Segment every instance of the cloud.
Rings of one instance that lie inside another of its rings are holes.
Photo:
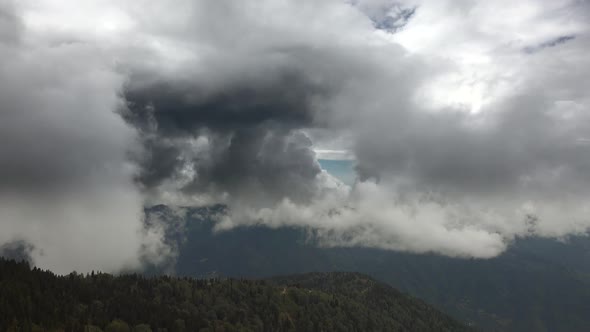
[[[286,199],[275,205],[260,209],[238,206],[219,227],[224,229],[244,223],[260,223],[273,226],[298,225],[311,228],[321,244],[328,245],[358,245],[419,252],[432,251],[454,256],[492,257],[502,252],[516,236],[563,236],[586,233],[590,224],[587,217],[586,188],[589,160],[579,140],[589,129],[587,115],[588,100],[583,91],[589,77],[575,68],[588,68],[584,55],[588,38],[570,40],[567,47],[530,58],[520,52],[523,41],[512,31],[501,29],[501,23],[530,33],[530,40],[545,39],[547,35],[534,31],[540,26],[553,27],[547,34],[562,31],[582,36],[587,30],[582,17],[567,26],[563,26],[564,16],[578,15],[580,4],[564,2],[556,5],[551,15],[544,11],[540,2],[531,1],[514,10],[478,3],[461,4],[420,2],[415,15],[404,30],[391,39],[406,45],[408,51],[396,53],[391,47],[367,48],[363,62],[353,58],[339,59],[346,62],[343,80],[350,79],[354,84],[335,84],[338,88],[317,112],[328,119],[328,128],[334,127],[351,135],[360,180],[349,194],[344,191],[335,199],[330,195],[318,195],[312,204],[304,205]],[[426,36],[416,35],[432,29],[452,34],[461,29],[451,40],[442,38],[418,45],[413,44]],[[484,16],[496,10],[524,17],[524,22],[499,21]],[[455,98],[447,101],[439,96],[448,94]]]
[[[16,42],[19,38],[22,29],[22,25],[18,17],[15,6],[12,2],[4,0],[5,1],[0,2],[0,41],[4,44],[8,44]]]
[[[313,84],[296,75],[280,72],[275,78],[273,72],[267,72],[268,77],[260,78],[265,81],[232,82],[222,90],[201,95],[203,89],[190,83],[178,87],[182,92],[173,92],[160,86],[151,88],[129,86],[126,95],[130,110],[126,119],[142,132],[150,156],[141,160],[142,172],[138,179],[148,190],[171,178],[185,178],[177,189],[186,193],[217,194],[255,201],[260,199],[267,201],[287,196],[297,200],[308,200],[313,194],[313,182],[320,170],[311,147],[313,142],[299,129],[310,125],[313,121],[312,104],[316,98],[322,98],[324,92],[314,88]]]
[[[588,62],[583,55],[588,46],[588,26],[584,23],[585,4],[573,2],[559,2],[551,12],[545,9],[542,2],[527,1],[523,7],[503,8],[475,2],[468,8],[458,6],[435,12],[439,5],[422,2],[415,16],[406,29],[393,37],[419,54],[440,54],[452,61],[449,67],[433,76],[433,80],[421,86],[409,110],[373,111],[371,117],[361,118],[355,122],[366,122],[365,130],[356,130],[356,159],[361,179],[376,179],[380,186],[395,186],[398,194],[408,193],[418,201],[444,202],[443,206],[460,206],[452,218],[469,221],[464,226],[500,235],[507,244],[514,236],[564,236],[571,233],[586,233],[590,224],[586,214],[589,207],[584,198],[588,193],[583,184],[587,181],[589,158],[579,140],[588,130],[588,100],[583,91],[588,84]],[[584,35],[583,39],[569,39],[568,43],[531,55],[520,53],[521,36],[530,33],[530,40],[541,39],[560,31],[567,35]],[[453,34],[443,47],[438,39],[415,46],[421,32],[436,28],[440,31]],[[496,21],[498,16],[486,17],[493,9],[522,18],[511,26],[514,30],[501,29],[498,24],[512,25],[510,20]],[[453,17],[454,10],[467,10],[468,16]],[[366,93],[371,99],[384,94],[374,90]],[[563,25],[565,17],[576,17],[570,24]],[[493,222],[485,218],[485,214],[494,215]],[[535,227],[527,227],[532,217]]]
[[[350,151],[344,150],[319,149],[314,149],[314,151],[318,159],[323,160],[354,160],[354,157]]]
[[[436,252],[455,257],[467,257],[490,258],[499,254],[508,246],[502,233],[492,229],[474,225],[466,219],[467,207],[451,203],[437,202],[419,192],[414,197],[408,193],[400,194],[395,187],[379,185],[371,182],[363,182],[358,184],[349,192],[346,188],[333,185],[330,194],[308,205],[302,205],[286,200],[271,208],[257,209],[241,206],[237,207],[217,224],[217,230],[222,231],[243,224],[263,224],[274,228],[288,226],[302,226],[310,229],[310,241],[326,247],[341,246],[360,246],[421,253]],[[479,222],[496,222],[493,215],[472,211]],[[238,224],[233,220],[237,218]]]
[[[370,18],[373,23],[375,28],[381,30],[391,33],[397,32],[405,27],[414,15],[418,9],[416,5],[410,5],[408,6],[400,2],[389,0],[351,0],[350,3],[358,8]]]
[[[575,37],[574,35],[568,35],[566,36],[562,36],[555,38],[549,40],[541,43],[538,45],[532,46],[528,46],[524,48],[524,52],[529,53],[533,53],[538,52],[545,48],[558,46],[559,45],[567,42],[576,38]]]
[[[247,202],[260,207],[278,202],[285,198],[298,202],[312,202],[321,190],[320,171],[308,129],[330,127],[334,111],[325,107],[355,75],[367,75],[364,70],[366,44],[357,42],[364,35],[371,36],[372,30],[366,17],[351,7],[336,1],[330,1],[320,5],[285,3],[270,1],[254,6],[223,1],[217,4],[190,2],[189,19],[166,23],[166,30],[151,31],[145,38],[166,44],[185,45],[198,51],[182,50],[186,55],[171,72],[160,67],[131,64],[132,75],[124,93],[130,107],[125,119],[140,131],[149,156],[139,161],[142,167],[139,181],[150,196],[177,198],[181,192],[180,202],[196,204]],[[200,15],[221,10],[226,20],[244,28],[239,38],[228,25],[219,26],[217,21]],[[348,23],[357,21],[363,29],[338,36],[339,41],[334,42],[332,30],[323,28],[333,25],[350,31]],[[154,57],[149,62],[163,62],[158,51],[146,45],[146,57]],[[271,11],[273,19],[265,22],[258,19],[262,12]],[[188,32],[197,31],[206,23],[209,32],[203,36]],[[299,19],[314,22],[303,28],[294,28]],[[397,46],[392,46],[391,54],[398,57],[401,53]],[[369,70],[378,70],[371,64]]]
[[[92,0],[83,5],[59,0],[47,0],[3,7],[0,15],[2,66],[0,93],[2,100],[0,175],[5,183],[0,196],[1,243],[30,242],[34,261],[59,270],[97,268],[112,270],[138,266],[145,257],[173,256],[175,248],[162,241],[169,229],[160,218],[142,223],[144,204],[199,206],[221,203],[228,205],[228,214],[218,223],[218,230],[249,224],[307,227],[320,245],[364,246],[466,257],[493,257],[518,236],[563,236],[588,232],[587,184],[590,164],[584,140],[588,131],[589,24],[587,2],[525,0],[516,5],[507,1],[297,1],[266,0],[254,2],[181,0],[173,2]],[[328,151],[352,151],[359,180],[349,188],[320,169],[317,159]],[[541,45],[543,52],[522,52],[531,45]]]
[[[24,242],[32,261],[39,266],[61,273],[92,270],[115,271],[139,266],[144,242],[142,219],[142,197],[133,182],[135,166],[128,161],[128,155],[136,145],[136,134],[115,111],[126,106],[120,95],[125,77],[110,68],[109,57],[97,45],[82,43],[52,45],[41,39],[16,18],[15,6],[2,18],[9,17],[17,33],[0,44],[0,146],[0,244]]]

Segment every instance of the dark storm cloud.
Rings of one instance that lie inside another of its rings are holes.
[[[311,109],[313,100],[327,93],[322,87],[314,85],[299,72],[293,70],[269,74],[265,81],[230,82],[219,91],[207,93],[197,84],[178,82],[158,82],[146,87],[137,88],[131,87],[127,90],[125,96],[130,106],[131,113],[128,117],[129,121],[142,127],[149,125],[151,120],[157,124],[157,131],[165,135],[192,135],[196,130],[205,128],[217,131],[223,131],[255,126],[268,121],[289,128],[299,128],[312,125],[313,113]]]
[[[206,147],[195,154],[191,145],[179,142],[192,139],[188,137],[175,137],[175,143],[171,143],[166,137],[146,138],[142,141],[145,149],[144,157],[140,162],[140,171],[138,179],[146,190],[154,189],[168,181],[182,183],[174,187],[186,195],[195,194],[231,194],[233,198],[252,202],[274,202],[287,197],[297,201],[309,201],[316,191],[315,178],[320,171],[309,138],[301,132],[265,125],[260,125],[221,132],[201,131],[199,137],[207,142]]]
[[[141,159],[139,181],[147,191],[169,191],[170,186],[189,196],[193,194],[229,194],[229,200],[247,201],[259,206],[269,206],[285,198],[300,202],[313,200],[320,188],[317,178],[321,170],[315,158],[312,143],[304,131],[311,128],[323,128],[329,125],[332,109],[326,106],[355,76],[367,77],[363,67],[365,49],[345,48],[351,52],[344,53],[336,46],[317,47],[311,42],[291,46],[259,45],[246,46],[234,50],[221,43],[209,55],[201,57],[193,69],[188,65],[182,72],[175,74],[163,73],[147,68],[138,68],[131,77],[125,92],[128,108],[124,115],[125,119],[139,130],[146,153]],[[377,70],[371,64],[368,69]]]
[[[266,202],[277,201],[286,197],[298,202],[310,202],[317,190],[315,186],[315,179],[320,171],[320,167],[316,161],[311,140],[303,133],[278,129],[254,127],[255,128],[244,128],[237,130],[231,134],[228,144],[223,144],[223,149],[214,157],[206,163],[195,162],[197,177],[186,189],[190,191],[197,190],[202,191],[204,187],[214,191],[225,191],[244,198],[260,196]]]
[[[315,177],[320,171],[313,152],[311,141],[297,129],[314,126],[314,102],[327,97],[329,93],[326,88],[314,85],[303,73],[290,70],[282,70],[259,81],[230,82],[219,91],[207,92],[195,82],[156,83],[141,88],[129,87],[125,95],[129,105],[129,112],[125,113],[125,118],[143,133],[146,156],[141,163],[140,182],[148,188],[154,187],[166,180],[181,177],[180,173],[188,168],[195,172],[194,177],[184,184],[182,190],[186,192],[227,192],[238,197],[252,197],[279,200],[286,196],[299,201],[312,198],[314,191],[313,185]],[[207,138],[206,150],[195,156],[189,157],[184,146],[172,143],[200,137]]]
[[[142,166],[137,179],[140,183],[148,188],[154,187],[160,184],[165,180],[171,178],[180,171],[185,162],[182,158],[182,150],[178,147],[158,137],[144,138],[142,142],[145,150],[141,162]]]

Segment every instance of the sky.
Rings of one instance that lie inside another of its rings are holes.
[[[22,246],[36,265],[59,272],[100,270],[114,272],[165,262],[178,253],[164,240],[169,221],[144,215],[144,207],[162,203],[178,209],[224,204],[228,214],[215,216],[217,232],[252,225],[304,227],[321,246],[355,246],[483,259],[499,256],[516,238],[531,236],[559,238],[587,234],[590,226],[590,108],[590,1],[582,0],[477,1],[473,0],[263,0],[252,2],[232,0],[85,0],[0,0],[0,251]],[[349,173],[343,176],[326,165],[348,168]]]

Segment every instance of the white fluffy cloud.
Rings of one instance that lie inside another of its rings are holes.
[[[331,197],[318,197],[312,205],[303,206],[286,200],[276,206],[262,210],[236,209],[235,216],[225,220],[219,227],[225,228],[244,220],[272,225],[305,225],[315,230],[315,235],[324,245],[358,245],[419,252],[432,251],[454,256],[492,257],[502,252],[516,236],[541,236],[562,237],[571,234],[586,234],[589,226],[587,195],[588,153],[585,136],[589,129],[587,89],[590,85],[586,52],[588,45],[587,2],[559,2],[526,1],[517,6],[499,2],[355,1],[355,5],[372,20],[398,15],[406,9],[415,9],[411,17],[394,31],[376,31],[372,44],[368,42],[363,70],[329,102],[330,124],[340,130],[346,127],[349,140],[355,146],[356,162],[362,182],[357,183],[350,193],[336,200]],[[386,46],[379,46],[383,40],[404,46],[404,52],[395,54]]]

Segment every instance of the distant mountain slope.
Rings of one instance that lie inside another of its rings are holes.
[[[448,316],[425,304],[360,274],[335,273],[285,277],[268,281],[220,279],[202,280],[187,278],[154,277],[148,278],[137,275],[114,276],[103,274],[55,276],[52,272],[29,268],[28,264],[0,258],[0,331],[125,331],[210,331],[459,331],[471,330]]]
[[[207,275],[257,277],[310,272],[351,271],[362,272],[429,303],[463,321],[488,331],[590,331],[590,240],[585,237],[572,238],[569,242],[533,238],[517,240],[504,255],[489,260],[455,259],[432,254],[421,255],[362,248],[318,248],[308,242],[306,230],[285,228],[275,230],[262,227],[237,228],[231,231],[212,234],[213,223],[207,219],[205,209],[200,209],[187,221],[185,234],[179,245],[180,254],[173,268],[178,275],[203,276]],[[165,206],[155,208],[165,211]]]
[[[401,329],[412,331],[461,331],[472,330],[458,325],[456,321],[448,316],[442,314],[437,310],[423,302],[413,298],[391,287],[381,283],[367,276],[357,273],[332,272],[330,273],[312,273],[270,278],[271,283],[281,286],[296,287],[315,290],[331,294],[339,294],[345,297],[353,299],[357,302],[364,304],[369,311],[368,315],[379,316],[379,312],[386,320],[393,320],[402,326]],[[378,326],[394,326],[395,324],[375,321],[376,325],[369,326],[366,330],[370,331],[383,330]],[[387,313],[395,313],[394,317]]]

